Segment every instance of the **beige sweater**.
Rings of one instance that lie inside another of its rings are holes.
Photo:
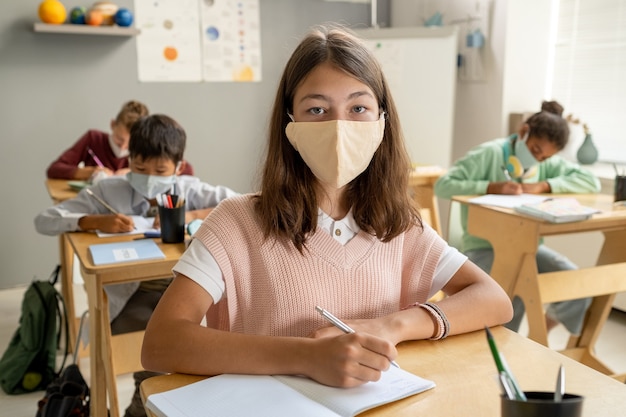
[[[423,231],[416,227],[385,244],[362,230],[344,246],[320,229],[308,238],[304,254],[300,254],[291,243],[270,238],[265,240],[256,220],[251,195],[244,195],[225,200],[213,211],[194,236],[204,244],[216,260],[223,274],[225,285],[225,297],[212,308],[207,316],[207,325],[219,329],[252,334],[283,336],[306,336],[315,329],[327,324],[314,309],[317,304],[343,319],[365,319],[379,317],[399,310],[413,303],[426,301],[436,266],[446,243],[430,228]]]

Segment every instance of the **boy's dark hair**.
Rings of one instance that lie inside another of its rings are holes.
[[[176,164],[182,160],[186,143],[186,134],[184,130],[175,120],[168,116],[160,114],[155,114],[149,116],[143,117],[133,124],[130,131],[129,152],[130,158],[140,157],[144,160],[155,158],[166,158],[171,160]]]

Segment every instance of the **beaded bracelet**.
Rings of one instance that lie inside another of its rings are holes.
[[[445,338],[448,336],[450,329],[450,324],[446,316],[437,304],[428,302],[426,303],[416,303],[411,306],[421,307],[426,310],[435,320],[437,324],[437,330],[434,336],[429,339],[432,340],[440,340]]]

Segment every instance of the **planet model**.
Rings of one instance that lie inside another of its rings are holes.
[[[131,26],[133,21],[133,14],[128,9],[124,8],[120,8],[116,13],[114,16],[114,21],[118,26],[125,27]]]
[[[67,15],[65,7],[60,1],[56,0],[45,0],[40,3],[38,10],[38,14],[42,22],[50,24],[61,24],[65,22]]]
[[[86,24],[85,19],[87,11],[85,7],[75,7],[71,9],[70,14],[70,22],[73,24]]]

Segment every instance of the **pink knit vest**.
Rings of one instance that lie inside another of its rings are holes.
[[[286,336],[306,336],[316,329],[327,324],[314,309],[317,304],[343,319],[363,319],[379,317],[399,310],[413,303],[426,302],[436,266],[446,243],[428,226],[422,230],[416,227],[386,243],[362,231],[344,246],[337,242],[327,233],[319,229],[308,238],[303,255],[289,242],[272,238],[264,239],[254,211],[251,195],[243,195],[223,201],[204,222],[194,236],[204,244],[219,264],[225,281],[225,296],[208,312],[207,325],[219,329],[251,334]]]

